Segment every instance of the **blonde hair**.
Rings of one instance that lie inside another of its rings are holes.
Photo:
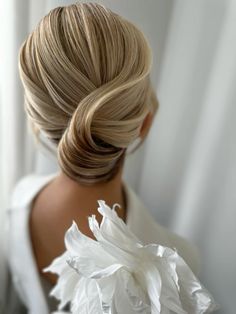
[[[152,56],[150,47],[143,33],[131,23],[102,5],[95,3],[77,3],[64,7],[59,7],[52,10],[42,19],[36,28],[28,37],[21,47],[19,57],[19,67],[20,75],[25,91],[25,108],[29,118],[36,129],[43,131],[51,141],[57,145],[57,153],[59,164],[63,172],[71,178],[83,184],[92,184],[111,180],[117,172],[123,160],[126,149],[139,135],[143,120],[149,111],[157,109],[158,103],[150,81],[150,71],[152,63]]]

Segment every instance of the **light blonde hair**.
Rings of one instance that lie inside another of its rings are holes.
[[[102,5],[95,3],[76,3],[65,7],[59,7],[52,10],[42,19],[36,28],[28,37],[21,47],[19,57],[19,67],[20,75],[25,91],[25,108],[29,118],[35,128],[44,132],[50,140],[58,146],[57,153],[59,164],[63,172],[71,178],[81,183],[90,185],[99,182],[105,182],[110,180],[115,176],[124,157],[126,149],[139,135],[143,120],[149,111],[158,109],[158,102],[150,81],[150,72],[152,64],[152,56],[150,47],[143,33],[131,23]]]

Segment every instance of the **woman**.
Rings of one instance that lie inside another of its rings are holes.
[[[69,6],[56,8],[43,18],[21,47],[19,58],[19,70],[25,93],[25,107],[27,115],[37,138],[45,137],[56,147],[60,172],[47,176],[31,175],[24,178],[17,184],[12,199],[12,205],[9,211],[10,241],[10,253],[9,260],[14,282],[22,304],[31,313],[47,313],[56,309],[56,300],[48,299],[48,293],[57,280],[57,276],[41,271],[59,255],[65,251],[64,234],[74,220],[84,234],[93,237],[87,222],[87,217],[97,213],[97,199],[103,199],[110,206],[117,202],[122,206],[117,210],[118,214],[144,243],[158,243],[172,248],[176,248],[196,275],[199,269],[196,249],[184,239],[160,226],[153,218],[134,192],[122,178],[123,165],[128,147],[136,141],[142,143],[148,133],[158,106],[158,102],[150,81],[150,73],[152,62],[151,50],[143,34],[133,24],[101,5],[94,3],[77,3]],[[96,218],[101,222],[101,215]]]

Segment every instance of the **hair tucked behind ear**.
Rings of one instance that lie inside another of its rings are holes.
[[[99,4],[93,3],[77,3],[66,7],[59,7],[51,11],[45,16],[23,44],[20,51],[19,64],[20,74],[25,90],[25,107],[29,117],[34,126],[43,131],[52,141],[58,145],[58,159],[63,172],[73,179],[85,184],[91,184],[108,181],[114,177],[123,159],[127,146],[138,137],[143,120],[149,111],[158,107],[158,102],[152,88],[149,75],[152,62],[151,50],[143,34],[131,23]]]

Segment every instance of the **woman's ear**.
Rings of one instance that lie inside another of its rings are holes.
[[[148,111],[148,113],[144,119],[141,127],[139,136],[143,139],[145,138],[149,131],[152,124],[153,119],[154,115],[154,113],[150,111],[149,113]]]
[[[150,111],[145,117],[142,124],[139,135],[134,141],[134,142],[129,145],[127,149],[127,153],[130,154],[134,152],[142,143],[148,133],[150,128],[152,124],[152,121],[154,116],[154,112]]]
[[[152,85],[151,86],[151,93],[150,98],[151,108],[144,119],[141,127],[139,136],[143,141],[149,131],[156,113],[159,107],[159,102],[155,92]]]

